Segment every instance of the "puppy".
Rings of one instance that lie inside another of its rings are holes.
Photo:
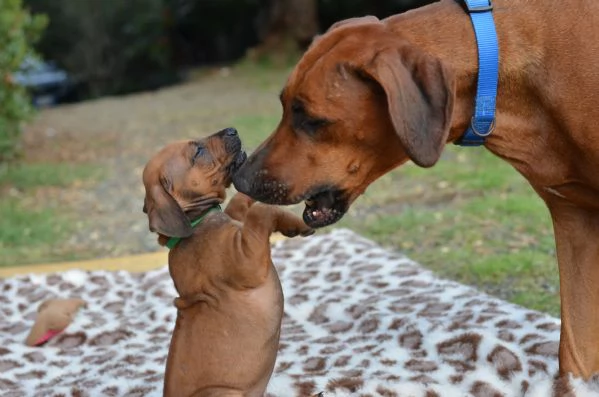
[[[148,217],[150,230],[159,234],[159,244],[169,246],[169,271],[179,296],[175,301],[177,316],[167,359],[164,392],[166,397],[212,397],[217,396],[254,397],[263,396],[274,367],[278,346],[283,309],[283,295],[279,279],[271,260],[269,237],[275,230],[289,237],[313,234],[312,230],[298,217],[279,208],[257,203],[241,193],[234,196],[223,213],[218,206],[225,200],[225,189],[230,186],[233,174],[246,158],[236,129],[228,128],[204,139],[172,143],[165,147],[148,162],[143,173],[143,181],[146,192],[144,210]]]

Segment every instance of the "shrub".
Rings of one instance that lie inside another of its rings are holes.
[[[15,158],[18,153],[18,145],[22,122],[32,115],[32,108],[29,96],[23,87],[15,83],[13,76],[26,58],[35,56],[32,46],[40,36],[47,23],[46,17],[39,15],[33,15],[27,10],[23,8],[21,0],[0,0],[0,147],[0,162],[4,162]]]
[[[54,61],[67,71],[78,87],[78,97],[85,98],[133,92],[142,89],[155,88],[173,79],[169,64],[170,58],[170,51],[166,29],[165,7],[162,0],[24,0],[33,10],[47,14],[50,19],[50,24],[37,48],[46,58]]]

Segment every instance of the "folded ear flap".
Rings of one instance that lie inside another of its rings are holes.
[[[192,228],[189,220],[173,197],[166,190],[162,183],[151,186],[146,192],[146,196],[144,204],[144,209],[148,216],[150,231],[155,232],[170,237],[189,237],[192,233]]]
[[[377,17],[373,16],[364,16],[362,17],[357,17],[345,19],[337,22],[330,26],[328,30],[329,31],[336,29],[340,27],[352,25],[352,26],[364,24],[374,23],[378,23],[381,21]]]
[[[455,94],[455,80],[453,74],[436,58],[412,48],[407,49],[395,48],[378,53],[371,64],[363,70],[382,87],[386,95],[389,114],[394,128],[411,160],[419,166],[430,167],[438,161],[449,134]]]

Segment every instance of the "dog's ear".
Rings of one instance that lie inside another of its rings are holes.
[[[146,192],[146,196],[144,202],[144,211],[148,215],[150,231],[155,232],[170,237],[189,237],[192,233],[192,228],[189,220],[179,205],[166,189],[163,183],[159,183],[151,186]]]
[[[336,22],[329,27],[328,31],[330,31],[341,27],[348,26],[352,26],[364,24],[377,23],[381,21],[375,16],[363,16],[361,17],[357,17],[345,19],[340,21]]]
[[[449,134],[455,94],[455,79],[452,73],[444,66],[440,60],[410,46],[403,48],[387,49],[375,55],[374,60],[363,69],[368,77],[375,80],[383,89],[385,93],[390,117],[394,128],[411,160],[419,166],[430,167],[438,161]]]

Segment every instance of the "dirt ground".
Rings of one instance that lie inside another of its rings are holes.
[[[238,116],[260,113],[279,114],[278,91],[283,84],[287,71],[281,71],[248,78],[247,73],[229,69],[218,69],[194,78],[190,82],[157,91],[115,98],[108,98],[43,110],[26,129],[24,136],[25,162],[66,162],[76,167],[80,164],[91,164],[102,168],[104,177],[97,182],[75,184],[67,188],[49,189],[38,194],[36,200],[53,203],[60,207],[68,206],[75,220],[75,231],[68,240],[58,243],[64,245],[61,250],[82,253],[81,257],[110,257],[159,250],[154,235],[149,233],[146,218],[142,211],[143,199],[142,170],[149,157],[169,141],[206,135],[233,124]]]

